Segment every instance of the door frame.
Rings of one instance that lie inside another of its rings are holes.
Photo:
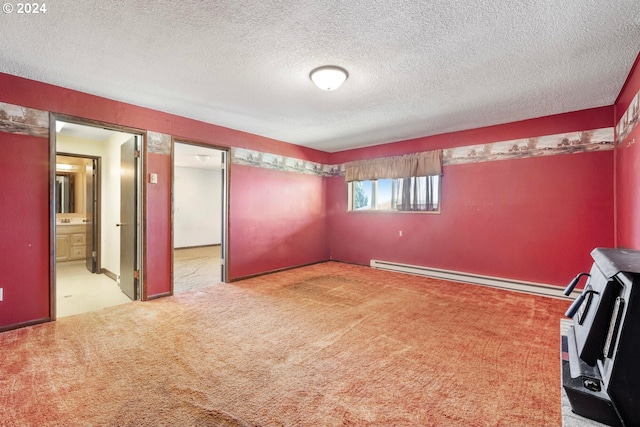
[[[136,240],[137,266],[140,272],[139,287],[139,296],[146,295],[146,276],[143,268],[146,264],[146,226],[145,222],[147,209],[146,202],[146,188],[143,178],[146,172],[146,162],[147,142],[145,130],[64,114],[49,112],[49,228],[50,252],[49,263],[50,267],[49,302],[50,320],[55,321],[57,317],[56,308],[56,219],[55,204],[56,200],[55,187],[57,144],[57,138],[56,121],[62,121],[85,126],[101,128],[108,130],[132,134],[139,141],[140,155],[137,162],[136,186],[137,186],[136,214],[139,220]]]
[[[174,226],[175,198],[174,194],[175,188],[175,144],[178,143],[212,149],[223,152],[222,171],[223,171],[222,198],[221,250],[220,254],[221,258],[221,275],[220,280],[224,283],[229,283],[229,216],[230,162],[230,147],[219,146],[189,139],[172,137],[171,146],[171,252],[171,293],[173,296],[174,290]]]
[[[101,216],[102,192],[101,188],[102,158],[98,156],[87,155],[74,153],[60,152],[56,152],[56,155],[86,159],[96,161],[96,176],[94,184],[95,194],[97,201],[95,209],[96,209],[94,216],[96,220],[95,232],[93,238],[97,240],[96,246],[95,265],[96,272],[101,272]]]

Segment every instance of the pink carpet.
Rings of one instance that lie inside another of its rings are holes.
[[[365,267],[330,262],[228,284],[213,284],[205,288],[150,302],[138,302],[0,334],[0,426],[494,426],[560,426],[559,320],[568,305],[567,301],[375,270]]]

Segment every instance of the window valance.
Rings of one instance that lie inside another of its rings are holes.
[[[442,175],[442,150],[435,150],[433,151],[415,153],[406,155],[349,162],[345,164],[345,178],[346,182],[382,179],[407,178],[423,176],[438,175]]]

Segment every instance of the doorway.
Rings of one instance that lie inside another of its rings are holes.
[[[189,142],[175,141],[173,149],[173,272],[172,289],[174,293],[192,290],[213,284],[226,281],[227,239],[227,225],[228,152],[225,150]]]
[[[51,302],[52,319],[89,312],[139,299],[140,292],[138,279],[141,266],[141,217],[138,213],[141,205],[141,159],[137,155],[142,145],[142,135],[134,133],[101,127],[68,117],[55,117],[55,132],[52,136],[52,149],[55,153],[55,176],[52,193],[55,203],[54,249],[56,254]],[[71,169],[75,171],[72,176],[63,172]]]

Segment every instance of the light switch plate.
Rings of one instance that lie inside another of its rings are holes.
[[[153,184],[157,184],[158,180],[157,178],[158,178],[156,173],[151,173],[150,176],[150,183]]]
[[[3,301],[3,288],[0,288],[0,301]]]

